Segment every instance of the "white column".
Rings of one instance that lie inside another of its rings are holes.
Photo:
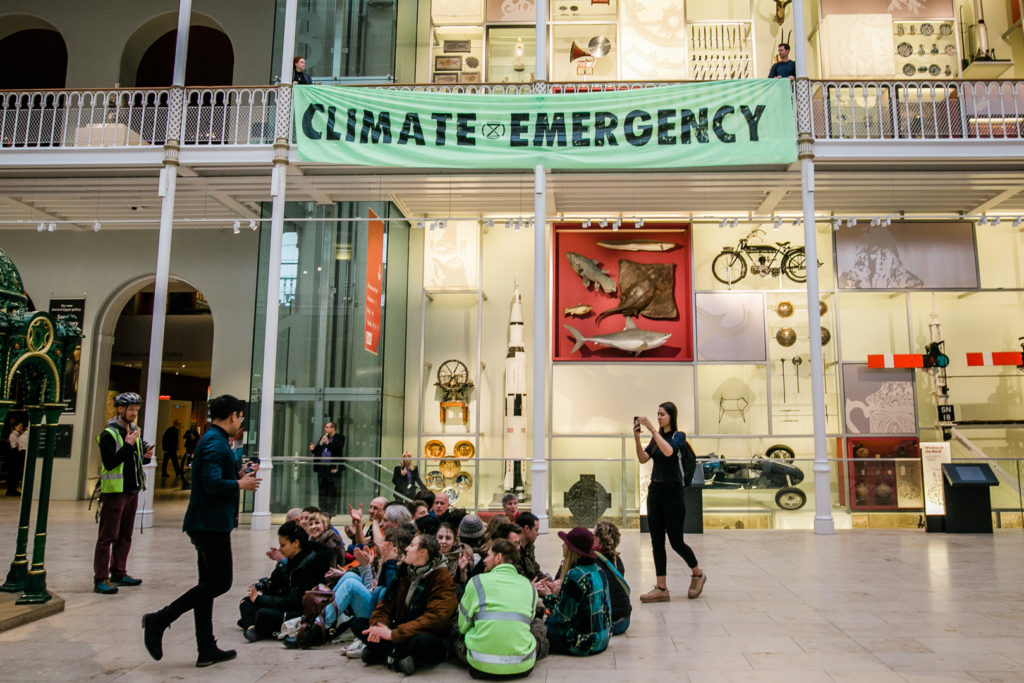
[[[533,323],[533,334],[530,354],[533,360],[532,414],[531,419],[533,441],[531,471],[531,511],[538,517],[540,533],[548,532],[547,488],[548,465],[546,458],[547,428],[548,420],[546,379],[549,360],[547,340],[548,292],[547,286],[546,229],[546,179],[544,166],[538,164],[535,168],[534,239]]]
[[[547,27],[548,5],[547,0],[537,0],[536,5],[536,20],[535,31],[536,53],[535,81],[547,81]]]
[[[291,61],[293,57],[296,20],[297,0],[287,0],[282,50],[281,83],[278,87],[274,164],[271,182],[272,212],[269,242],[263,358],[260,397],[260,407],[257,451],[260,458],[260,476],[262,482],[255,495],[250,527],[254,531],[264,531],[270,528],[270,499],[273,464],[273,414],[274,408],[281,266],[281,254],[286,192],[286,174],[291,126]]]
[[[813,140],[810,131],[810,91],[806,67],[806,45],[802,0],[793,0],[794,29],[793,34],[798,51],[796,55],[796,97],[803,219],[807,270],[806,290],[809,332],[811,382],[814,437],[814,475],[815,509],[814,529],[816,534],[834,534],[834,521],[831,511],[831,466],[828,460],[825,411],[824,372],[819,304],[820,296],[818,275],[814,195],[815,183]]]
[[[166,311],[179,148],[184,78],[191,10],[191,0],[180,0],[172,89],[169,104],[164,163],[160,173],[158,194],[162,199],[150,342],[147,369],[145,404],[143,408],[143,438],[156,446],[153,459],[144,469],[146,488],[140,495],[135,524],[141,528],[153,527],[153,501],[158,457],[162,456],[157,433],[158,408],[166,316]]]

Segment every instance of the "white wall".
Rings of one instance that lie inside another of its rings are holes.
[[[26,290],[37,308],[47,310],[50,298],[85,298],[84,333],[77,413],[64,416],[62,423],[75,425],[71,459],[54,461],[53,499],[76,499],[85,493],[85,478],[95,474],[98,458],[93,439],[102,427],[102,420],[93,418],[97,401],[105,394],[108,376],[98,377],[98,366],[103,369],[110,360],[99,357],[100,325],[109,308],[115,319],[126,298],[155,276],[158,230],[105,230],[98,233],[61,230],[54,233],[5,230],[0,233],[1,246],[19,268]],[[246,230],[235,236],[230,229],[191,229],[174,231],[170,275],[189,283],[205,295],[213,313],[214,331],[211,378],[212,394],[230,393],[243,398],[249,396],[258,233]],[[147,441],[158,443],[157,435],[144,435]]]
[[[5,0],[0,7],[0,37],[8,32],[3,29],[5,15],[25,14],[37,17],[52,25],[61,33],[68,50],[68,68],[66,88],[96,88],[111,87],[119,80],[122,53],[129,38],[153,18],[178,11],[178,3],[172,0],[111,0],[104,2],[93,2],[57,0]],[[231,41],[234,53],[234,85],[253,85],[269,83],[275,0],[193,0],[192,13],[204,15],[213,21],[193,17],[193,23],[219,25]]]

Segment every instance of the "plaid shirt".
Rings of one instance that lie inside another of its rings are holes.
[[[604,576],[596,564],[576,565],[564,578],[559,596],[548,595],[544,597],[545,605],[551,612],[546,622],[547,626],[567,639],[572,655],[584,656],[602,652],[608,645],[611,633],[611,609],[608,587]]]

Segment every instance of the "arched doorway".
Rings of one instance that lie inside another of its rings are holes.
[[[185,435],[194,422],[200,434],[205,426],[211,371],[214,327],[212,312],[203,294],[188,282],[172,278],[169,284],[159,402],[157,406],[146,406],[143,411],[157,409],[157,427],[153,434],[143,433],[144,440],[155,445],[156,471],[153,481],[154,507],[174,501],[183,509],[188,496],[187,477],[183,477],[173,461],[168,460],[167,477],[161,476],[165,458],[162,438],[175,421],[180,422],[173,452],[180,466],[183,460]],[[95,381],[90,434],[98,433],[114,414],[113,397],[123,391],[133,391],[145,396],[148,370],[154,288],[152,277],[126,284],[109,299],[100,318],[93,359]],[[84,477],[92,476],[98,464],[91,461]],[[179,523],[180,515],[168,516],[171,525]]]
[[[193,24],[189,30],[188,52],[186,62],[185,86],[216,86],[231,85],[233,77],[234,54],[230,39],[220,28]],[[175,46],[177,29],[172,29],[157,37],[143,52],[133,75],[134,85],[138,87],[166,87],[172,84]]]
[[[8,68],[0,71],[0,89],[40,89],[63,88],[66,83],[68,54],[64,39],[55,27],[35,17],[24,15],[14,15],[1,18],[0,23],[4,28],[0,32],[0,63],[7,65],[21,65],[17,68]]]

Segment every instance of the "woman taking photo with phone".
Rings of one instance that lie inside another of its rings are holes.
[[[691,580],[687,597],[693,599],[700,596],[706,579],[691,548],[684,542],[683,533],[685,515],[683,453],[687,447],[685,434],[677,429],[678,410],[672,402],[664,402],[659,405],[657,413],[658,428],[646,416],[635,417],[633,429],[637,457],[640,463],[653,462],[652,476],[647,498],[647,515],[656,572],[656,586],[649,592],[640,596],[643,603],[671,601],[666,581],[667,563],[665,544],[666,533],[673,550],[683,558],[691,570]],[[640,436],[643,428],[649,430],[652,437],[646,448],[641,446]]]

